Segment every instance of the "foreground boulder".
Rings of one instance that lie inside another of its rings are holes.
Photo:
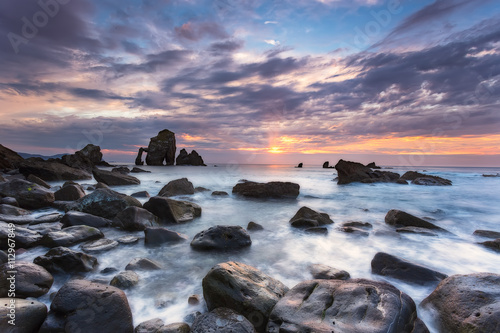
[[[247,181],[236,184],[232,189],[232,193],[247,197],[258,198],[296,198],[299,194],[300,186],[297,184],[289,182],[276,182],[260,183]]]
[[[256,332],[253,325],[243,316],[228,308],[220,307],[204,314],[197,316],[191,328],[191,333],[204,333],[208,332],[227,333],[254,333]]]
[[[382,252],[376,254],[371,262],[372,273],[384,276],[387,276],[415,284],[422,285],[435,283],[436,284],[447,277],[447,275],[431,269]]]
[[[20,207],[28,209],[37,209],[51,206],[51,205],[55,200],[54,193],[47,189],[31,182],[19,179],[13,179],[11,181],[0,183],[0,196],[7,197],[14,197],[18,203]]]
[[[133,333],[133,323],[131,310],[127,298],[123,291],[115,287],[83,280],[71,280],[64,285],[56,294],[51,304],[49,316],[42,326],[40,333],[49,332],[87,332],[114,333],[118,332],[123,333]]]
[[[90,173],[81,169],[71,167],[62,163],[38,160],[33,160],[29,159],[21,163],[19,167],[19,172],[27,177],[31,174],[36,176],[40,178],[45,181],[77,180],[81,180],[92,179]]]
[[[401,179],[411,181],[413,185],[414,184],[419,185],[430,185],[447,186],[452,185],[452,181],[451,181],[447,179],[436,176],[423,174],[413,171],[407,171],[402,177],[401,175]]]
[[[313,210],[305,206],[300,208],[294,216],[290,219],[289,223],[294,227],[302,228],[303,227],[316,227],[320,226],[335,223],[330,218],[328,214],[324,213],[320,213]]]
[[[137,326],[135,328],[134,332],[137,333],[158,333],[158,330],[164,326],[164,321],[159,318],[154,318],[141,323]]]
[[[192,183],[186,178],[181,178],[183,179],[179,179],[171,181],[161,189],[158,195],[162,197],[167,197],[179,195],[190,195],[195,193],[194,187]]]
[[[345,161],[341,159],[335,166],[338,174],[338,183],[339,185],[352,183],[353,182],[371,183],[378,182],[396,182],[400,178],[399,174],[393,172],[383,171],[378,170],[374,171],[370,168],[360,163],[355,162]]]
[[[176,165],[181,165],[202,166],[207,166],[204,162],[202,157],[194,150],[190,153],[188,154],[186,150],[182,149],[176,159]]]
[[[0,298],[0,332],[11,333],[28,333],[37,332],[47,316],[47,308],[45,304],[34,300],[27,300],[19,298]],[[15,327],[7,322],[12,319],[9,316],[12,312],[13,307],[15,312]]]
[[[157,196],[149,199],[149,201],[144,204],[144,208],[159,218],[160,224],[176,224],[190,221],[197,217],[201,216],[201,207],[197,204],[186,201],[179,201]]]
[[[125,270],[134,270],[132,271],[142,270],[149,271],[154,270],[158,270],[162,269],[162,268],[161,264],[153,260],[146,258],[135,258],[126,266]]]
[[[245,316],[254,326],[258,332],[264,332],[270,312],[280,298],[284,296],[288,289],[285,285],[253,267],[241,263],[233,262],[227,262],[216,265],[212,268],[205,277],[202,282],[204,298],[210,311],[220,307],[226,307],[235,311]]]
[[[133,271],[129,270],[127,271],[121,272],[114,276],[109,285],[119,288],[123,290],[128,289],[133,287],[139,283],[139,275]]]
[[[55,200],[58,201],[75,201],[85,196],[85,192],[81,186],[77,185],[70,184],[63,187],[57,191],[55,193]]]
[[[252,242],[250,236],[246,230],[240,226],[223,226],[217,225],[201,232],[195,235],[191,243],[191,248],[198,250],[234,250],[244,248],[250,246]]]
[[[14,151],[0,144],[0,170],[10,169],[14,169],[18,168],[19,163],[25,160],[18,154]]]
[[[20,261],[16,261],[15,266],[13,270],[10,264],[6,263],[0,266],[0,297],[8,297],[10,286],[10,282],[8,279],[11,275],[8,271],[16,271],[15,278],[15,296],[19,298],[35,297],[39,297],[47,293],[50,289],[53,283],[53,277],[44,267],[28,262]]]
[[[114,191],[106,188],[100,188],[78,200],[73,207],[73,209],[112,220],[115,216],[126,208],[130,206],[142,207],[141,203],[137,199]]]
[[[140,180],[135,177],[122,173],[118,172],[114,172],[93,168],[92,173],[96,181],[103,183],[109,186],[132,185],[140,185]]]
[[[416,227],[436,230],[443,231],[447,231],[429,222],[415,216],[407,213],[403,211],[393,209],[388,212],[385,217],[385,223],[389,225],[395,226],[412,227]]]
[[[277,302],[270,315],[267,331],[271,333],[286,332],[311,332],[320,333],[343,332],[370,333],[407,333],[428,332],[423,324],[417,317],[416,305],[411,298],[390,284],[362,279],[344,280],[313,280],[300,283],[289,291],[286,295]],[[416,326],[422,327],[420,331],[414,330]]]
[[[144,230],[148,227],[158,226],[158,217],[157,217],[147,210],[139,207],[132,206],[128,207],[118,214],[113,220],[113,226],[129,231],[140,231]]]
[[[83,242],[87,241],[94,240],[104,237],[103,233],[98,229],[93,227],[82,225],[78,225],[74,226],[65,228],[60,231],[50,232],[48,234],[44,235],[40,242],[43,245],[49,247],[65,246],[66,247],[74,245]]]
[[[422,306],[435,309],[435,318],[443,332],[498,332],[500,327],[500,275],[491,273],[478,273],[467,275],[453,275],[442,281],[434,291],[422,302]]]
[[[64,247],[57,247],[48,251],[45,255],[34,258],[34,263],[43,267],[53,273],[67,273],[88,272],[93,270],[97,266],[98,262],[95,257],[81,252],[74,251]]]
[[[473,235],[487,238],[496,239],[500,238],[500,232],[488,230],[475,230],[473,234]]]

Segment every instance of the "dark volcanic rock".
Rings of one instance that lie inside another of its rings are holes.
[[[328,229],[325,227],[309,227],[304,229],[304,232],[314,234],[321,234],[325,235],[328,234]]]
[[[479,243],[480,244],[484,246],[497,252],[500,252],[500,238],[490,241],[487,241]]]
[[[113,278],[110,283],[110,285],[121,289],[127,289],[131,288],[139,283],[139,275],[133,271],[129,270],[129,271],[120,272],[120,273],[113,277]],[[162,323],[163,324],[158,327],[160,327],[164,324]]]
[[[49,213],[51,214],[46,214],[38,216],[27,215],[19,216],[6,215],[0,214],[0,221],[2,221],[19,225],[30,224],[35,225],[33,224],[47,223],[59,221],[62,217],[62,215],[58,213]]]
[[[65,247],[57,247],[48,251],[45,255],[34,258],[34,263],[43,267],[50,272],[57,273],[63,272],[67,273],[86,272],[92,271],[97,266],[98,262],[94,256],[88,255],[82,252],[77,252]]]
[[[112,333],[133,333],[133,323],[131,310],[127,298],[123,291],[115,287],[111,286],[84,280],[71,280],[64,285],[57,293],[51,305],[51,312],[48,319],[52,316],[53,322],[57,323],[62,327],[66,328],[64,332],[87,332]],[[46,332],[60,332],[49,327],[47,320],[42,326],[41,333]]]
[[[400,178],[399,174],[393,172],[383,171],[374,171],[370,168],[360,163],[355,162],[345,161],[341,159],[335,166],[338,173],[338,184],[348,184],[352,182],[372,183],[377,182],[396,182]]]
[[[311,332],[320,333],[343,332],[370,333],[417,333],[414,329],[417,324],[422,325],[417,319],[417,310],[413,300],[390,284],[362,279],[344,280],[313,280],[300,283],[289,291],[282,299],[277,302],[270,315],[267,332],[271,333],[286,332]]]
[[[31,174],[27,177],[26,176],[26,180],[37,184],[48,189],[49,189],[52,187],[43,180],[38,177]]]
[[[385,253],[380,252],[376,254],[371,263],[372,273],[384,276],[388,276],[414,284],[423,285],[430,283],[438,283],[447,277],[447,275],[428,268]]]
[[[120,173],[121,172],[112,172],[95,168],[92,171],[94,177],[96,181],[101,182],[109,186],[130,185],[136,185],[140,184],[140,180],[135,177]]]
[[[8,197],[12,197],[16,199],[20,206],[20,207],[28,209],[36,209],[48,207],[55,201],[54,193],[45,188],[31,182],[19,179],[13,179],[11,181],[0,183],[0,196]]]
[[[90,173],[84,170],[71,167],[61,163],[55,162],[26,160],[20,164],[19,169],[20,173],[26,176],[32,174],[40,178],[45,181],[75,180],[80,180],[93,179]]]
[[[47,308],[45,304],[34,300],[27,300],[19,298],[0,298],[0,332],[11,333],[27,333],[38,332],[38,330],[44,321],[47,315]],[[10,325],[7,321],[11,319],[8,316],[11,312],[13,305],[15,309],[15,326]]]
[[[105,238],[101,238],[101,239],[96,240],[85,243],[81,245],[81,249],[85,252],[90,253],[95,253],[100,252],[107,251],[119,245],[117,241]]]
[[[41,235],[45,235],[51,232],[55,231],[59,231],[63,228],[63,224],[60,222],[52,222],[48,223],[44,223],[32,225],[28,225],[28,229],[39,233]]]
[[[181,178],[183,179],[179,179],[171,181],[161,189],[157,196],[166,197],[180,195],[190,195],[195,193],[193,184],[186,178]]]
[[[331,280],[329,279],[338,280],[346,280],[350,279],[350,275],[347,271],[334,268],[326,265],[320,264],[314,264],[309,267],[310,272],[314,279],[324,279]]]
[[[416,227],[436,230],[443,231],[447,231],[429,222],[417,217],[407,213],[403,211],[393,209],[388,212],[385,217],[385,223],[389,225],[395,226],[410,227]]]
[[[135,258],[126,266],[125,270],[134,270],[132,271],[142,270],[149,271],[154,270],[158,270],[162,269],[162,265],[157,262],[153,260],[146,258]]]
[[[270,312],[279,299],[287,293],[288,288],[279,281],[272,278],[253,267],[241,263],[233,262],[219,263],[211,269],[202,281],[204,299],[210,311],[220,307],[227,307],[245,316],[255,327],[258,332],[264,332]]]
[[[369,222],[352,221],[348,221],[342,224],[343,227],[352,227],[364,229],[371,229],[373,228],[372,224],[368,223]]]
[[[250,246],[252,242],[250,236],[246,230],[240,226],[223,226],[217,225],[201,232],[195,235],[191,243],[191,247],[197,250],[232,250],[244,248]]]
[[[11,197],[2,197],[4,198],[0,198],[0,202],[1,204],[5,204],[17,207],[19,207],[19,204],[15,198]]]
[[[248,223],[247,228],[248,231],[255,231],[264,230],[264,227],[261,225],[255,222],[252,221]]]
[[[380,169],[382,168],[378,166],[374,163],[376,162],[373,162],[369,163],[365,166],[372,169]]]
[[[18,166],[20,162],[24,161],[24,159],[14,151],[0,144],[0,170],[9,169],[16,169]]]
[[[137,199],[105,188],[100,188],[78,200],[74,208],[79,211],[106,218],[111,219],[126,208],[130,206],[142,207],[141,203]]]
[[[62,188],[54,193],[55,197],[55,200],[60,201],[75,201],[85,196],[85,193],[81,187],[82,186],[72,185],[67,185]]]
[[[236,184],[232,189],[232,193],[240,195],[247,197],[258,198],[296,198],[299,194],[300,186],[297,184],[289,182],[278,182],[258,183],[256,182],[247,181]]]
[[[467,275],[453,275],[442,281],[438,286],[421,304],[425,307],[429,307],[435,309],[436,319],[440,325],[443,332],[498,332],[500,327],[500,275],[491,273],[478,273]]]
[[[450,180],[446,179],[436,176],[428,175],[420,173],[413,171],[407,171],[402,177],[401,175],[401,179],[411,181],[413,185],[414,184],[419,185],[436,185],[445,186],[452,185],[452,182]]]
[[[51,274],[44,267],[28,262],[20,261],[16,261],[14,269],[12,269],[8,263],[0,265],[0,297],[7,297],[9,293],[10,281],[6,279],[12,275],[7,272],[12,271],[16,271],[15,276],[15,295],[20,298],[35,297],[39,297],[47,293],[50,289],[54,280]]]
[[[191,333],[204,333],[208,332],[227,333],[254,333],[256,332],[253,325],[243,316],[230,309],[224,307],[220,307],[209,312],[196,317],[196,318],[191,328]]]
[[[86,241],[95,240],[104,237],[103,233],[99,229],[92,227],[84,225],[77,225],[62,229],[61,231],[50,232],[42,237],[39,243],[47,247],[70,246]]]
[[[289,223],[294,227],[315,227],[334,223],[330,218],[328,214],[324,213],[320,213],[313,210],[305,206],[300,208],[294,216],[290,219]]]
[[[206,166],[201,156],[194,150],[190,153],[188,154],[186,150],[182,149],[179,154],[179,155],[176,160],[176,165],[182,165],[201,166]]]
[[[296,167],[297,168],[302,168],[303,167],[303,163],[299,163]]]
[[[192,220],[196,217],[201,216],[201,207],[197,204],[186,201],[179,201],[163,197],[156,196],[149,199],[149,201],[144,204],[144,208],[146,209],[158,217],[161,224],[174,224],[187,222]]]
[[[81,225],[84,225],[92,227],[97,228],[109,227],[111,224],[111,220],[101,217],[86,213],[77,211],[70,211],[65,214],[61,220],[65,227]]]
[[[103,154],[101,152],[101,148],[98,146],[91,144],[89,144],[79,151],[83,156],[87,158],[95,165],[99,165],[102,161]]]
[[[162,227],[148,227],[144,229],[145,237],[145,245],[160,245],[166,243],[177,242],[181,241],[185,241],[189,238],[187,236],[167,229]]]
[[[139,207],[132,206],[125,209],[116,216],[113,221],[113,226],[120,228],[124,230],[133,231],[140,231],[144,230],[148,227],[158,226],[158,218],[147,210]]]
[[[159,132],[157,136],[150,139],[150,142],[147,151],[146,161],[147,165],[152,165],[159,166],[164,165],[164,160],[167,165],[173,165],[175,161],[176,146],[175,133],[174,133],[166,129]],[[137,165],[137,159],[136,162]]]
[[[487,238],[496,239],[500,238],[500,232],[493,231],[487,230],[475,230],[473,234],[473,235]]]
[[[325,168],[331,168],[329,164],[329,161],[325,161],[327,162],[324,162],[322,167]]]

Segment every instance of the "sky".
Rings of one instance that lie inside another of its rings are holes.
[[[150,138],[164,128],[175,132],[178,149],[196,149],[208,163],[299,163],[320,165],[328,159],[333,165],[340,158],[367,163],[373,161],[383,165],[429,166],[434,165],[478,166],[500,166],[500,2],[484,0],[277,0],[273,1],[253,0],[3,0],[0,4],[0,143],[16,151],[48,155],[74,152],[89,143],[100,145],[107,161],[133,162],[139,147],[147,147]]]

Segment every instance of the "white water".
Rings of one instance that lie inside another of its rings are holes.
[[[265,230],[251,233],[252,245],[249,249],[231,253],[197,252],[190,249],[189,242],[155,248],[146,248],[141,240],[137,245],[122,245],[110,251],[96,255],[100,264],[96,272],[87,274],[86,279],[105,278],[109,281],[114,274],[106,276],[99,273],[102,268],[113,267],[122,270],[134,257],[147,257],[163,263],[165,270],[140,274],[141,280],[138,286],[126,292],[132,308],[135,324],[157,317],[168,323],[183,321],[185,316],[195,311],[204,311],[203,301],[198,307],[188,306],[187,299],[192,294],[202,295],[201,280],[213,265],[230,260],[239,261],[258,268],[291,287],[301,281],[311,278],[307,268],[310,264],[320,263],[346,270],[354,277],[388,281],[412,297],[417,305],[432,291],[434,287],[421,287],[371,274],[370,262],[377,252],[383,251],[438,270],[449,275],[482,272],[500,273],[500,255],[474,243],[486,240],[471,235],[475,229],[500,230],[500,178],[485,178],[480,174],[500,172],[499,168],[427,168],[427,173],[453,180],[453,186],[437,187],[390,184],[352,184],[340,186],[333,181],[335,170],[309,166],[299,169],[286,165],[221,165],[217,167],[144,167],[151,174],[133,174],[143,182],[138,186],[117,186],[112,189],[127,194],[147,190],[153,197],[170,180],[186,177],[195,185],[230,193],[230,197],[212,197],[208,191],[178,198],[195,202],[203,208],[201,217],[185,224],[169,226],[170,229],[188,235],[190,240],[197,233],[214,225],[239,225],[245,228],[250,220],[264,225]],[[298,200],[252,200],[231,196],[231,189],[241,179],[263,182],[272,181],[291,181],[301,185]],[[399,209],[420,217],[432,217],[434,223],[450,231],[453,235],[440,235],[436,237],[383,233],[394,229],[384,224],[384,218],[389,209]],[[328,226],[328,235],[306,234],[290,227],[288,221],[302,205],[329,214],[336,224]],[[341,223],[350,220],[368,222],[374,225],[369,237],[354,236],[337,230]],[[47,248],[37,248],[17,257],[21,260],[29,260],[46,252]],[[103,232],[113,240],[128,233],[143,236],[142,232],[133,233],[110,229]],[[429,313],[419,307],[419,315],[433,332],[437,332],[431,322]],[[69,277],[57,276],[51,292],[57,291]],[[49,295],[40,299],[49,304]],[[390,171],[402,173],[408,170],[396,169]]]

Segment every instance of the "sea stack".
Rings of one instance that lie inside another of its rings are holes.
[[[135,162],[136,165],[143,165],[142,156],[142,152],[147,152],[146,160],[146,164],[155,166],[168,165],[174,165],[175,161],[176,147],[175,133],[172,132],[167,129],[163,129],[165,130],[160,131],[157,136],[150,139],[149,145],[147,149],[141,147],[139,150],[138,155]]]

